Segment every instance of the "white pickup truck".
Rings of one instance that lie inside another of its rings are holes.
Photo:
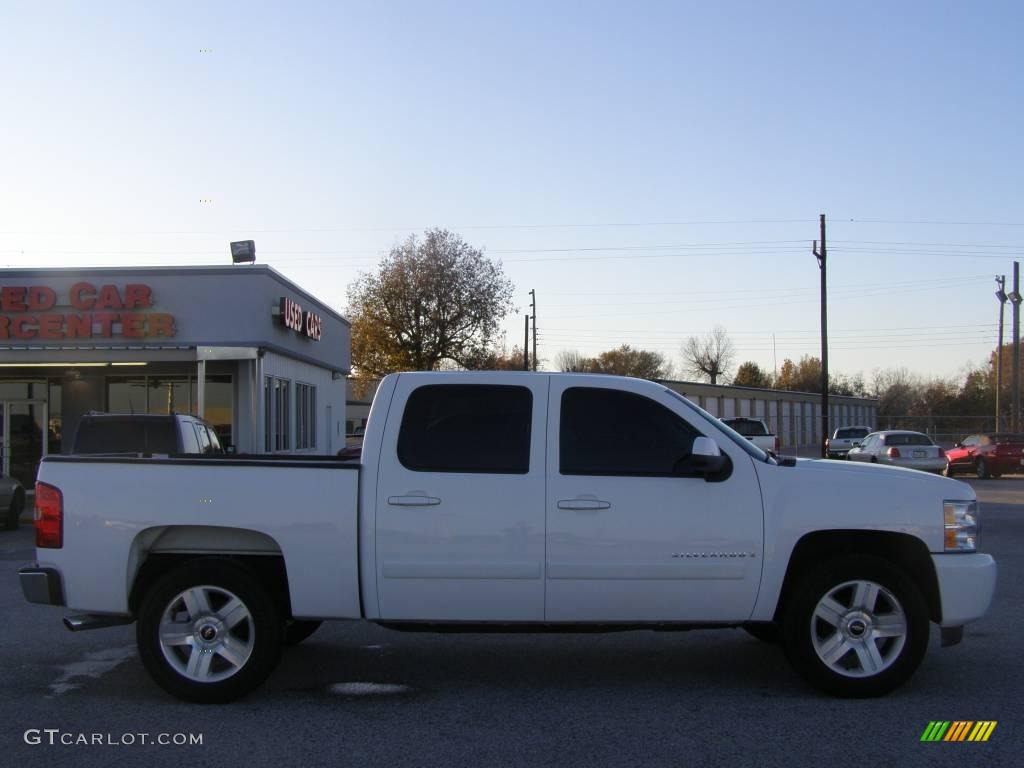
[[[778,453],[780,449],[780,441],[777,435],[770,431],[766,423],[761,419],[745,417],[728,417],[721,419],[726,425],[747,439],[763,451],[771,453]]]
[[[62,605],[82,613],[64,619],[70,629],[85,629],[135,621],[140,658],[157,683],[177,697],[200,702],[225,702],[249,692],[271,673],[286,642],[301,640],[326,619],[361,619],[404,630],[529,629],[545,630],[745,628],[760,639],[778,638],[792,664],[810,683],[831,694],[858,697],[884,694],[909,678],[927,651],[930,621],[940,625],[943,645],[960,641],[964,625],[985,615],[993,596],[997,565],[978,548],[978,506],[972,487],[959,481],[878,465],[773,458],[679,395],[653,382],[607,376],[524,373],[402,373],[385,377],[373,403],[359,464],[300,457],[192,457],[144,458],[49,456],[42,462],[36,496],[37,563],[19,571],[24,594],[32,602]]]

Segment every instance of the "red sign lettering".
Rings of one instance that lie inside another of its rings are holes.
[[[32,311],[45,311],[54,307],[56,303],[56,294],[54,290],[48,287],[42,286],[34,286],[28,288],[28,309]]]
[[[0,309],[5,312],[20,312],[26,310],[25,297],[26,289],[22,287],[3,287],[0,291]]]
[[[95,297],[96,289],[92,284],[85,282],[81,282],[73,285],[69,296],[71,305],[76,309],[81,310],[88,310],[92,309],[95,303]]]
[[[0,340],[16,339],[23,340],[35,339],[50,340],[124,337],[128,339],[171,338],[176,335],[175,316],[166,313],[146,312],[90,311],[95,310],[148,309],[154,305],[152,289],[145,284],[126,284],[123,289],[108,283],[99,287],[83,280],[72,285],[67,295],[67,301],[76,312],[52,312],[58,304],[58,296],[55,290],[47,286],[0,286]],[[292,311],[297,313],[297,325],[301,330],[303,318],[301,309],[296,304]]]

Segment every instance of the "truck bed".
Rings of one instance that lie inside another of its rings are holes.
[[[156,458],[49,456],[43,460],[39,479],[63,490],[65,547],[39,550],[41,567],[52,566],[62,573],[66,605],[96,613],[123,614],[128,612],[128,589],[146,553],[235,552],[283,557],[287,573],[293,614],[297,618],[352,618],[360,616],[357,542],[358,520],[359,464],[323,457],[240,456]]]

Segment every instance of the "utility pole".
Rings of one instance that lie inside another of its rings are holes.
[[[529,332],[530,316],[526,313],[524,316],[525,325],[524,334],[523,361],[523,371],[530,371],[529,358]]]
[[[995,294],[1000,303],[999,316],[996,374],[995,411],[995,432],[1001,431],[1001,402],[1002,376],[1003,358],[1002,351],[1004,340],[1004,312],[1007,295],[1005,291],[1005,275],[995,277],[999,289]]]
[[[821,354],[822,373],[821,378],[822,397],[822,416],[821,420],[822,432],[820,447],[822,458],[827,458],[827,450],[825,446],[825,441],[829,435],[829,413],[828,390],[829,382],[828,359],[827,312],[827,270],[826,220],[824,214],[820,214],[820,234],[821,248],[819,252],[816,240],[811,250],[818,262],[820,274]]]
[[[1013,372],[1011,413],[1012,429],[1015,433],[1019,431],[1020,401],[1020,314],[1019,310],[1022,298],[1020,293],[1019,278],[1019,262],[1015,261],[1013,265],[1013,290],[1009,296],[1013,306],[1012,315],[1013,349]]]
[[[536,313],[536,304],[535,289],[530,289],[531,300],[533,331],[533,354],[532,367],[533,371],[537,371],[537,336]]]

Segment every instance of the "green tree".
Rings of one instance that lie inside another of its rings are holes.
[[[649,379],[661,379],[668,378],[671,374],[671,365],[661,353],[646,350],[634,349],[629,345],[622,345],[621,347],[603,352],[595,358],[589,361],[588,371],[592,372],[628,376]]]
[[[772,383],[772,378],[771,374],[763,370],[756,362],[748,361],[741,364],[738,368],[733,381],[733,385],[763,388],[771,387]]]
[[[482,251],[467,244],[460,236],[442,229],[428,229],[421,240],[411,236],[385,256],[376,273],[364,273],[348,288],[349,316],[352,323],[352,363],[359,377],[378,377],[400,370],[437,370],[444,362],[464,368],[478,368],[487,363],[503,319],[512,309],[513,284],[504,275],[501,265],[486,258]]]

